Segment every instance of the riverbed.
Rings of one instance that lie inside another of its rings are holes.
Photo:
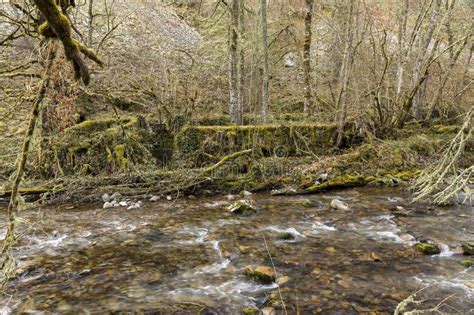
[[[411,204],[409,194],[401,190],[363,188],[307,196],[272,196],[268,193],[255,194],[245,197],[254,201],[258,208],[257,214],[241,217],[228,212],[227,206],[241,196],[219,196],[191,199],[187,197],[160,200],[153,203],[145,201],[141,208],[129,210],[124,207],[103,209],[101,204],[72,205],[66,204],[29,210],[21,213],[20,240],[14,252],[18,267],[17,277],[9,282],[0,301],[0,314],[34,312],[80,314],[84,313],[133,312],[170,314],[240,314],[245,307],[258,308],[271,307],[280,313],[284,308],[290,314],[326,313],[331,314],[392,313],[400,302],[417,291],[416,299],[426,300],[416,308],[431,308],[441,303],[441,310],[474,315],[474,268],[467,268],[461,263],[470,257],[461,254],[460,244],[474,241],[473,208],[467,205],[440,207]],[[243,274],[246,265],[273,266],[286,283],[259,283]],[[412,245],[421,240],[429,240],[441,245],[441,255],[424,256]],[[335,197],[350,205],[350,210],[330,209],[330,203]],[[6,218],[4,214],[0,229],[5,234]]]

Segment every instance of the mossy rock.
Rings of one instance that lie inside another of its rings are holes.
[[[251,266],[247,266],[244,271],[244,274],[253,279],[261,283],[265,284],[269,284],[275,281],[276,279],[276,275],[273,269],[273,268],[265,266],[256,266],[258,267]]]
[[[441,253],[441,249],[436,244],[424,242],[420,242],[415,245],[419,251],[425,255],[436,255]]]
[[[242,309],[242,315],[258,315],[260,314],[260,310],[256,308],[249,307],[245,307],[247,308]]]
[[[233,213],[234,214],[247,216],[253,214],[257,211],[257,208],[254,202],[249,200],[240,200],[233,203],[228,207],[229,211]]]
[[[464,260],[466,261],[462,261],[461,263],[464,267],[469,268],[474,267],[474,262],[470,260]]]
[[[44,159],[49,167],[44,173],[53,175],[59,172],[63,175],[84,174],[84,173],[94,175],[126,172],[132,169],[150,169],[150,167],[165,165],[170,161],[174,151],[174,135],[165,129],[160,130],[152,123],[148,124],[141,115],[127,118],[121,120],[111,119],[88,120],[67,129],[62,133],[55,136],[51,143],[51,151],[44,155]]]
[[[306,191],[311,193],[323,191],[332,189],[336,189],[356,187],[363,186],[369,183],[369,179],[363,176],[344,175],[346,176],[339,176],[326,182],[319,184],[313,185],[306,189]]]

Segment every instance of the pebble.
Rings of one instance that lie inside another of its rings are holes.
[[[245,197],[252,195],[252,193],[248,191],[245,190],[241,192],[241,195]]]
[[[275,315],[276,313],[274,308],[270,307],[266,307],[261,310],[262,314],[263,315]]]
[[[171,201],[172,200],[172,196],[169,195],[165,198],[169,201]]]
[[[344,202],[338,199],[333,199],[331,202],[330,207],[334,209],[341,210],[345,211],[350,210],[349,204],[348,206],[345,202]]]
[[[127,209],[128,210],[132,210],[137,209],[141,207],[141,203],[139,202],[135,203],[134,203],[130,205]]]
[[[122,195],[120,193],[116,192],[114,194],[113,193],[111,197],[110,195],[110,199],[112,200],[116,200],[122,197]]]
[[[159,201],[160,197],[161,196],[152,196],[149,201],[151,202],[155,202]]]
[[[109,194],[106,193],[102,195],[102,198],[103,202],[110,202],[111,198]]]
[[[103,205],[103,209],[113,208],[114,206],[114,204],[110,202],[105,202]]]
[[[119,205],[122,207],[127,207],[128,205],[129,204],[125,201],[121,201],[120,203],[119,201]]]

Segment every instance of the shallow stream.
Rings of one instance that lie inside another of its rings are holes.
[[[254,200],[260,211],[249,217],[234,216],[226,208],[235,196],[217,196],[208,198],[167,200],[144,204],[141,208],[132,210],[122,208],[102,209],[101,205],[64,205],[22,212],[21,218],[26,221],[19,230],[23,235],[14,253],[18,266],[18,276],[7,285],[6,294],[0,297],[0,314],[28,312],[62,313],[79,314],[84,313],[101,314],[115,311],[172,314],[239,314],[244,307],[262,307],[270,305],[278,311],[282,309],[282,300],[289,314],[325,314],[392,313],[400,301],[420,290],[417,299],[427,299],[418,308],[434,307],[445,299],[441,309],[462,314],[474,314],[474,268],[466,268],[460,263],[468,258],[459,253],[460,243],[474,241],[473,209],[469,206],[429,207],[409,204],[409,195],[401,191],[365,188],[310,196],[276,197],[266,194],[253,194],[247,198]],[[272,261],[279,275],[289,276],[289,280],[280,286],[281,298],[276,284],[260,284],[242,274],[246,265],[272,266]],[[424,256],[413,248],[414,241],[411,236],[419,240],[429,239],[441,244],[442,254],[433,256]],[[328,207],[333,198],[339,198],[351,206],[351,210],[333,210]],[[0,230],[3,236],[6,226],[5,210],[1,208],[3,215]],[[396,206],[403,206],[405,211],[396,210]]]

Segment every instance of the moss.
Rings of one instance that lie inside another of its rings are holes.
[[[323,183],[314,185],[306,189],[306,191],[311,193],[323,191],[333,189],[337,189],[354,187],[363,186],[370,182],[367,177],[361,176],[346,175],[344,176],[339,176],[333,179]]]
[[[294,124],[292,125],[258,125],[236,126],[189,126],[185,128],[178,134],[176,142],[177,147],[180,157],[191,159],[198,165],[209,161],[205,156],[222,156],[227,155],[233,152],[249,149],[253,149],[256,156],[265,157],[275,156],[279,157],[298,156],[308,155],[308,153],[321,154],[326,153],[327,149],[332,147],[332,136],[336,127],[332,125],[302,124]]]
[[[258,309],[250,307],[245,307],[247,308],[242,309],[242,314],[245,315],[259,315],[260,313],[260,311]]]
[[[470,260],[465,260],[461,262],[462,265],[467,268],[474,267],[474,262]]]
[[[436,125],[431,128],[432,131],[437,134],[448,134],[457,133],[460,129],[460,127],[456,125],[447,126],[441,125]]]
[[[119,145],[117,145],[114,150],[115,152],[115,156],[117,164],[120,170],[123,171],[127,170],[129,165],[128,159],[126,157],[126,149],[125,145],[121,144]]]
[[[417,249],[422,253],[426,255],[436,255],[441,253],[441,251],[439,247],[435,244],[424,242],[420,242],[416,244]]]
[[[408,170],[391,174],[393,177],[400,179],[404,181],[409,181],[417,176],[420,172],[420,170],[416,169],[411,169],[413,170]]]
[[[166,154],[167,158],[173,154],[173,136],[165,130],[159,133],[149,128],[148,123],[137,117],[128,117],[123,119],[121,124],[115,119],[107,119],[89,120],[67,129],[62,133],[53,137],[51,146],[55,153],[43,156],[46,162],[57,156],[58,163],[51,163],[51,168],[59,167],[64,175],[79,173],[84,173],[83,166],[87,164],[92,167],[86,173],[97,174],[129,171],[131,167],[138,168],[148,168],[153,165],[163,165],[170,160],[162,157]],[[54,169],[48,173],[55,174]],[[160,163],[156,162],[160,156]]]

